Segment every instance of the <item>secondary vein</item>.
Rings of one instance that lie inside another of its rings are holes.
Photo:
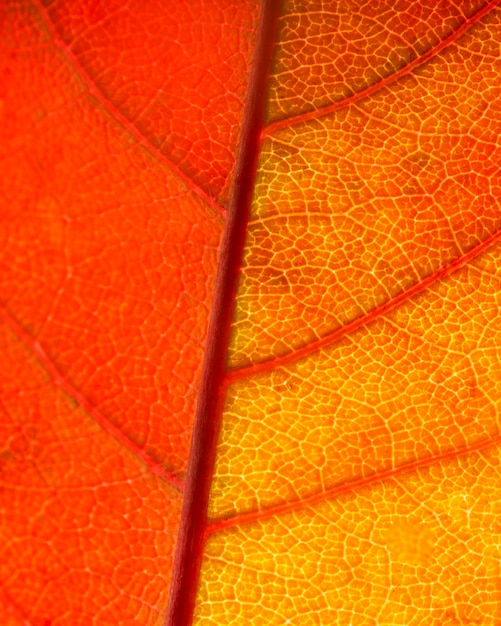
[[[300,114],[269,124],[262,132],[263,138],[271,135],[279,130],[322,117],[348,107],[353,104],[388,87],[413,71],[418,67],[429,61],[455,42],[473,26],[495,9],[501,0],[491,0],[469,17],[455,30],[447,37],[431,48],[424,54],[418,57],[395,72],[360,91],[350,96],[334,102],[328,105],[306,113]]]
[[[47,11],[41,4],[39,0],[33,0],[34,4],[42,17],[55,43],[76,71],[86,86],[89,92],[110,115],[144,148],[161,163],[165,166],[181,181],[185,184],[187,188],[203,200],[221,216],[226,218],[226,209],[209,193],[182,170],[176,163],[172,161],[160,150],[122,113],[113,104],[105,95],[85,69],[70,47],[59,34]]]
[[[434,464],[484,450],[501,443],[501,433],[497,433],[493,437],[432,456],[411,461],[398,467],[394,467],[335,486],[322,492],[316,493],[306,498],[273,506],[263,510],[254,511],[215,521],[206,528],[206,537],[216,532],[232,527],[239,526],[243,524],[262,521],[270,518],[304,509],[319,503],[387,480],[394,479],[404,474],[426,468]]]
[[[30,350],[48,373],[54,384],[62,390],[69,396],[110,435],[144,464],[150,472],[160,478],[180,492],[184,492],[184,481],[173,472],[169,471],[153,458],[143,449],[116,426],[87,398],[67,380],[50,358],[41,344],[17,322],[4,306],[0,306],[0,317],[12,331]]]
[[[501,240],[501,230],[494,233],[462,255],[433,272],[407,289],[403,291],[366,314],[359,317],[319,339],[311,342],[291,352],[276,358],[249,366],[229,371],[226,378],[226,384],[230,385],[234,382],[259,374],[271,371],[289,364],[320,350],[338,341],[362,327],[381,317],[430,287],[435,283],[458,271],[466,266],[481,254],[485,252]]]

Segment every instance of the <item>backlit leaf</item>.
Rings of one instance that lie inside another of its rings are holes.
[[[194,413],[226,203],[253,48],[257,7],[251,3],[101,2],[6,2],[0,9],[1,88],[0,99],[1,158],[0,301],[1,336],[0,499],[0,623],[33,625],[160,624],[164,621]]]
[[[289,3],[284,5],[271,84],[271,96],[251,212],[229,357],[228,388],[213,483],[196,624],[491,624],[499,616],[499,492],[498,417],[501,327],[499,323],[500,178],[499,117],[501,21],[493,3],[442,3],[426,13],[417,3]]]
[[[494,625],[499,621],[501,469],[498,450],[501,328],[499,312],[501,19],[497,0],[397,1],[363,0],[231,2],[9,1],[0,9],[2,202],[0,238],[1,395],[0,448],[0,610],[4,624],[163,624],[197,624]]]

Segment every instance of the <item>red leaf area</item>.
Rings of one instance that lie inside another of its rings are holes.
[[[2,204],[0,237],[1,329],[0,506],[1,624],[159,624],[164,622],[194,414],[226,203],[253,48],[257,6],[242,3],[88,2],[10,2],[0,7]]]
[[[500,16],[496,1],[392,2],[264,2],[261,7],[237,3],[11,2],[0,9],[2,166],[1,262],[0,611],[6,624],[163,624],[200,624],[489,624],[500,621],[498,400],[500,396],[499,254]]]

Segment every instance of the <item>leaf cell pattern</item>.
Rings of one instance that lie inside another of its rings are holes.
[[[230,182],[247,84],[258,7],[255,3],[7,1],[0,8],[0,158],[2,162],[0,228],[1,405],[0,414],[0,622],[18,625],[160,624],[164,623],[196,400],[225,212],[225,188]]]
[[[500,245],[499,94],[501,23],[497,3],[363,3],[290,3],[284,4],[270,85],[268,124],[264,129],[229,354],[228,388],[214,474],[195,624],[332,624],[361,625],[493,623],[500,617],[499,590],[499,443]]]
[[[243,102],[257,92],[267,100],[225,379],[212,393],[225,401],[207,517],[203,519],[201,575],[185,582],[197,590],[194,625],[266,624],[419,625],[498,624],[500,617],[499,487],[500,309],[500,133],[501,16],[497,1],[282,1],[272,64],[266,90],[253,83],[251,58],[260,54],[257,18],[276,2],[159,2],[8,0],[0,10],[0,143],[2,203],[0,238],[0,613],[7,625],[164,624],[204,353],[216,350],[207,338],[218,264],[228,260],[220,241],[235,189],[254,176],[254,162],[239,141],[247,120]],[[207,447],[192,445],[192,457],[210,452]],[[198,494],[189,474],[187,491]]]

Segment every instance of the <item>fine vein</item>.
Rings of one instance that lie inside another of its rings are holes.
[[[271,123],[263,131],[263,137],[271,135],[279,130],[322,117],[348,107],[354,103],[384,89],[412,72],[418,67],[429,61],[456,41],[474,25],[496,8],[501,0],[491,0],[462,23],[459,27],[435,46],[431,48],[424,54],[418,57],[395,72],[371,85],[359,92],[328,105],[306,113],[301,114]]]
[[[466,266],[501,240],[501,230],[499,230],[466,252],[449,263],[441,267],[421,280],[371,311],[315,341],[309,343],[285,355],[246,367],[230,371],[227,375],[226,382],[228,384],[258,374],[271,371],[296,361],[338,341],[351,333],[381,317],[430,287],[434,284]]]
[[[182,493],[184,489],[184,481],[174,473],[167,470],[117,427],[102,413],[77,389],[65,378],[47,354],[41,344],[24,329],[10,314],[5,307],[0,307],[0,317],[4,322],[14,333],[31,351],[47,372],[55,385],[65,392],[70,397],[109,434],[115,438],[122,446],[128,450],[146,466],[151,473],[157,476]]]
[[[501,443],[501,432],[489,438],[480,440],[470,445],[464,446],[432,456],[411,461],[398,467],[394,467],[338,485],[319,493],[314,494],[306,498],[260,510],[242,514],[213,522],[206,530],[206,536],[224,529],[248,523],[260,521],[307,508],[316,504],[387,480],[394,479],[404,474],[426,468],[432,465],[464,456],[468,454],[477,453]]]
[[[227,210],[209,193],[182,170],[177,164],[172,161],[143,134],[105,95],[85,69],[70,47],[59,34],[46,9],[41,5],[39,0],[33,0],[36,7],[44,20],[53,40],[76,71],[86,86],[89,92],[110,115],[144,148],[161,163],[166,167],[195,194],[201,198],[212,208],[225,218]]]

